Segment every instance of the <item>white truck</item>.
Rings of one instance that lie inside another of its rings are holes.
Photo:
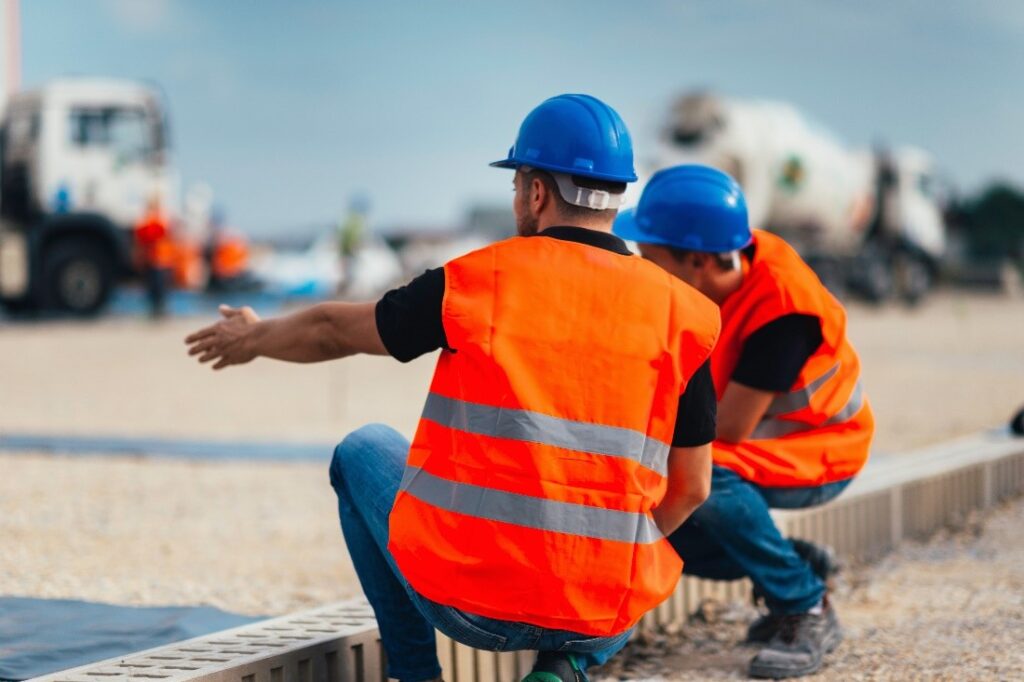
[[[672,108],[658,144],[652,171],[681,163],[702,163],[720,168],[734,176],[745,190],[751,225],[778,233],[795,245],[833,289],[849,287],[878,302],[894,294],[915,303],[930,289],[939,259],[944,255],[946,230],[942,210],[936,197],[931,159],[923,151],[911,148],[852,150],[787,104],[768,101],[731,99],[700,91],[681,97]]]
[[[169,161],[165,115],[158,92],[145,84],[109,79],[77,78],[56,80],[36,90],[17,92],[7,99],[0,121],[0,300],[9,310],[44,309],[83,315],[92,315],[104,307],[117,280],[134,274],[133,229],[152,201],[167,209],[176,206],[178,182]]]

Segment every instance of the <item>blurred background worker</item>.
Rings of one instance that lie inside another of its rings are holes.
[[[210,215],[209,224],[209,233],[204,253],[208,271],[207,290],[211,292],[217,292],[240,288],[246,284],[245,276],[249,266],[249,245],[242,234],[228,227],[223,208],[215,207]]]
[[[751,661],[751,675],[778,678],[808,674],[820,668],[823,655],[838,646],[842,636],[821,575],[827,563],[813,544],[787,541],[774,525],[768,508],[803,508],[828,502],[841,492],[866,463],[874,427],[873,416],[859,383],[860,361],[846,337],[846,312],[809,268],[781,238],[762,231],[750,232],[743,193],[731,176],[706,166],[676,166],[653,175],[635,210],[622,213],[615,222],[615,234],[638,243],[643,256],[693,286],[721,306],[722,336],[711,361],[719,404],[711,496],[670,540],[684,559],[687,573],[714,579],[750,578],[770,611],[749,628],[748,640],[766,645]]]
[[[336,236],[341,272],[338,293],[342,293],[350,287],[355,280],[357,256],[365,238],[367,217],[369,209],[369,201],[363,194],[357,194],[350,200],[347,216],[337,224]]]
[[[263,357],[310,363],[361,353],[389,354],[402,362],[441,349],[435,374],[413,444],[391,428],[376,424],[353,432],[338,446],[330,469],[344,535],[362,587],[375,611],[392,678],[414,682],[440,677],[434,629],[477,649],[539,651],[531,681],[585,680],[586,665],[603,662],[624,644],[637,620],[672,593],[681,573],[680,559],[666,538],[707,497],[716,404],[708,360],[719,332],[718,310],[703,296],[630,252],[623,241],[609,233],[628,182],[636,181],[630,135],[616,111],[587,95],[563,95],[544,101],[527,116],[507,157],[491,165],[514,170],[516,237],[454,259],[372,304],[325,303],[287,317],[262,322],[249,310],[224,309],[224,320],[189,337],[190,353],[217,369]]]
[[[145,213],[136,225],[135,233],[136,251],[143,277],[151,314],[154,318],[165,315],[167,293],[174,265],[174,246],[169,235],[169,219],[158,198],[152,198]]]

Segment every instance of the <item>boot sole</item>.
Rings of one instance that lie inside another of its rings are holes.
[[[830,635],[827,639],[823,641],[823,648],[826,653],[830,653],[836,649],[843,640],[843,635],[840,629]],[[755,639],[747,637],[740,642],[740,645],[746,647],[765,646],[770,642],[774,633],[768,637]]]
[[[836,628],[822,643],[822,659],[803,668],[790,668],[783,670],[778,668],[750,666],[748,673],[750,677],[762,679],[782,679],[806,676],[817,672],[823,667],[824,656],[835,651],[843,640],[843,635],[840,629]]]
[[[785,671],[767,668],[763,669],[756,669],[751,667],[748,673],[750,677],[760,679],[781,679],[801,677],[813,674],[819,671],[822,667],[822,661],[806,667],[802,669],[788,669]]]

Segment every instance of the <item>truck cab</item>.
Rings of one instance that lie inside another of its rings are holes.
[[[158,93],[146,85],[118,79],[59,79],[39,89],[17,93],[7,101],[0,127],[0,300],[10,308],[54,310],[84,315],[98,312],[108,300],[116,281],[133,274],[133,228],[153,201],[166,208],[172,207],[177,184],[169,163],[165,117]]]

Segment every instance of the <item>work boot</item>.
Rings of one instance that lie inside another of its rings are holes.
[[[574,656],[568,653],[548,652],[540,651],[530,673],[521,682],[587,682],[587,677]]]
[[[827,584],[833,576],[839,572],[840,566],[831,547],[817,545],[809,541],[791,538],[790,540],[797,554],[807,561],[815,575],[821,580]],[[762,644],[770,641],[778,629],[780,616],[769,612],[759,617],[749,626],[744,644]],[[763,593],[755,586],[753,590],[753,600],[756,605],[765,599]]]
[[[808,675],[821,669],[824,655],[836,649],[843,638],[834,609],[825,596],[819,613],[811,612],[781,616],[776,636],[751,660],[749,671],[750,677],[778,679]]]

